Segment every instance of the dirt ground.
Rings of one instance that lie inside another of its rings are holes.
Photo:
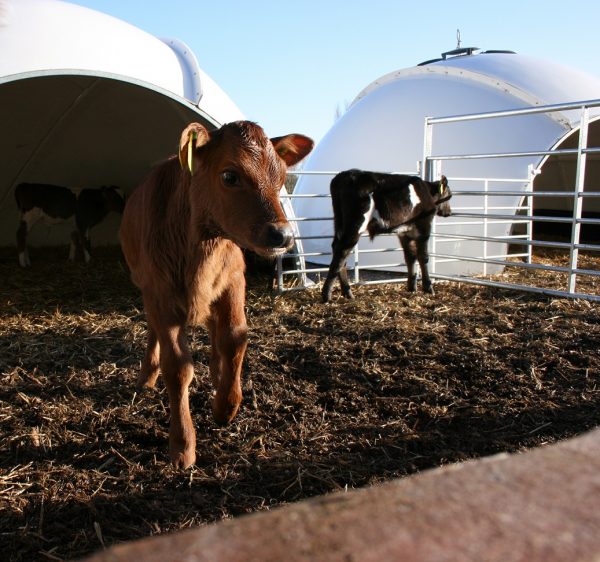
[[[97,252],[93,265],[69,264],[62,255],[32,256],[33,268],[19,271],[13,255],[0,260],[0,540],[3,561],[71,560],[115,543],[209,523],[335,491],[360,487],[446,464],[506,451],[512,452],[570,437],[600,424],[600,305],[455,283],[436,283],[436,296],[409,295],[400,284],[355,288],[356,300],[321,304],[316,290],[275,295],[266,293],[264,280],[251,278],[247,302],[250,342],[244,368],[244,401],[233,425],[221,429],[211,421],[207,334],[202,330],[189,330],[197,370],[190,401],[198,436],[198,465],[187,471],[173,471],[167,457],[168,403],[161,383],[157,391],[136,396],[134,386],[145,342],[145,325],[140,298],[117,251]],[[600,257],[590,267],[600,270]]]

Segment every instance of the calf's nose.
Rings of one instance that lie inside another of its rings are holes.
[[[288,224],[278,224],[272,223],[267,226],[266,233],[266,245],[275,248],[288,248],[292,245],[294,238],[293,232],[291,226]]]

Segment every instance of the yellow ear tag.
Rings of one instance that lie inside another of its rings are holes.
[[[196,131],[192,131],[189,136],[188,149],[188,167],[192,175],[193,173],[193,147],[197,138],[198,134]]]

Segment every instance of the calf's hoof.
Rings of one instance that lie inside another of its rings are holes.
[[[155,388],[155,381],[143,380],[138,379],[136,383],[136,392],[141,393],[145,391],[152,390],[156,389]]]
[[[226,426],[230,424],[235,417],[239,408],[239,403],[229,403],[219,400],[217,395],[215,397],[212,405],[213,417],[216,423],[221,426]]]
[[[169,430],[169,455],[172,463],[175,468],[186,469],[195,463],[196,459],[196,436],[193,427],[183,424],[180,428],[171,420],[172,425]]]
[[[430,284],[425,286],[423,286],[423,292],[429,294],[433,296],[435,295],[435,292],[432,285]]]
[[[152,370],[147,371],[142,368],[137,379],[136,384],[136,391],[140,392],[147,389],[154,389],[158,378],[158,369]]]
[[[173,445],[170,449],[170,455],[171,461],[175,469],[186,469],[195,464],[196,460],[195,447],[181,448]]]

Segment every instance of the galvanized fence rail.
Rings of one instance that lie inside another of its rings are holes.
[[[574,186],[560,191],[533,191],[534,178],[539,171],[530,166],[526,178],[449,177],[449,183],[473,183],[474,189],[453,189],[452,210],[452,226],[474,225],[480,227],[481,235],[441,233],[438,228],[445,219],[435,219],[430,244],[430,274],[433,279],[512,289],[563,297],[581,298],[600,302],[600,289],[578,290],[577,278],[598,279],[600,270],[579,267],[580,251],[600,253],[600,242],[581,243],[581,226],[587,224],[600,226],[600,218],[582,218],[583,199],[600,197],[600,186],[584,191],[584,181],[588,154],[600,153],[600,147],[588,147],[589,108],[600,107],[600,100],[589,101],[514,110],[446,117],[426,118],[423,161],[417,172],[409,172],[430,179],[438,178],[442,163],[453,160],[470,160],[494,158],[539,157],[557,155],[573,155],[577,160]],[[460,122],[478,119],[493,119],[539,113],[547,113],[578,109],[581,113],[579,141],[577,148],[520,152],[468,154],[432,154],[434,127],[439,124]],[[297,243],[295,252],[277,260],[277,287],[279,292],[314,287],[328,270],[327,266],[314,263],[314,259],[330,256],[331,252],[304,252],[303,241],[311,239],[327,239],[331,241],[330,237],[301,237],[297,229]],[[390,249],[359,249],[358,244],[354,251],[353,283],[360,285],[404,282],[407,276],[401,273],[374,278],[373,271],[404,267],[403,253],[398,244]],[[565,278],[564,287],[545,286],[533,276],[533,285],[499,275],[488,275],[487,266],[499,266],[508,271],[538,271],[555,273]],[[534,215],[533,202],[536,197],[571,197],[573,213],[568,217]],[[533,221],[568,224],[571,229],[570,241],[533,240]],[[440,265],[451,262],[482,263],[482,273],[476,276],[439,273]],[[458,240],[483,242],[482,255],[457,255],[444,251],[445,245]],[[564,252],[568,257],[566,264],[541,263],[534,261],[534,250],[538,248],[553,249]],[[366,268],[361,264],[361,256],[373,252],[390,254],[389,262]],[[499,224],[522,225],[522,232],[501,236],[489,235],[490,226]],[[295,217],[289,214],[290,222],[296,225],[306,221],[332,221],[332,211],[321,216]],[[329,198],[328,194],[281,194],[287,205],[295,198]],[[500,197],[512,196],[520,198],[520,205],[502,206],[493,202]],[[339,171],[291,171],[296,175],[318,175],[332,178]],[[505,245],[507,251],[496,255],[488,252],[491,243]],[[286,257],[295,259],[295,267],[284,270],[283,261]],[[477,198],[481,204],[461,205],[461,198]],[[503,182],[505,189],[490,188]],[[509,189],[511,184],[517,187],[513,190]]]

